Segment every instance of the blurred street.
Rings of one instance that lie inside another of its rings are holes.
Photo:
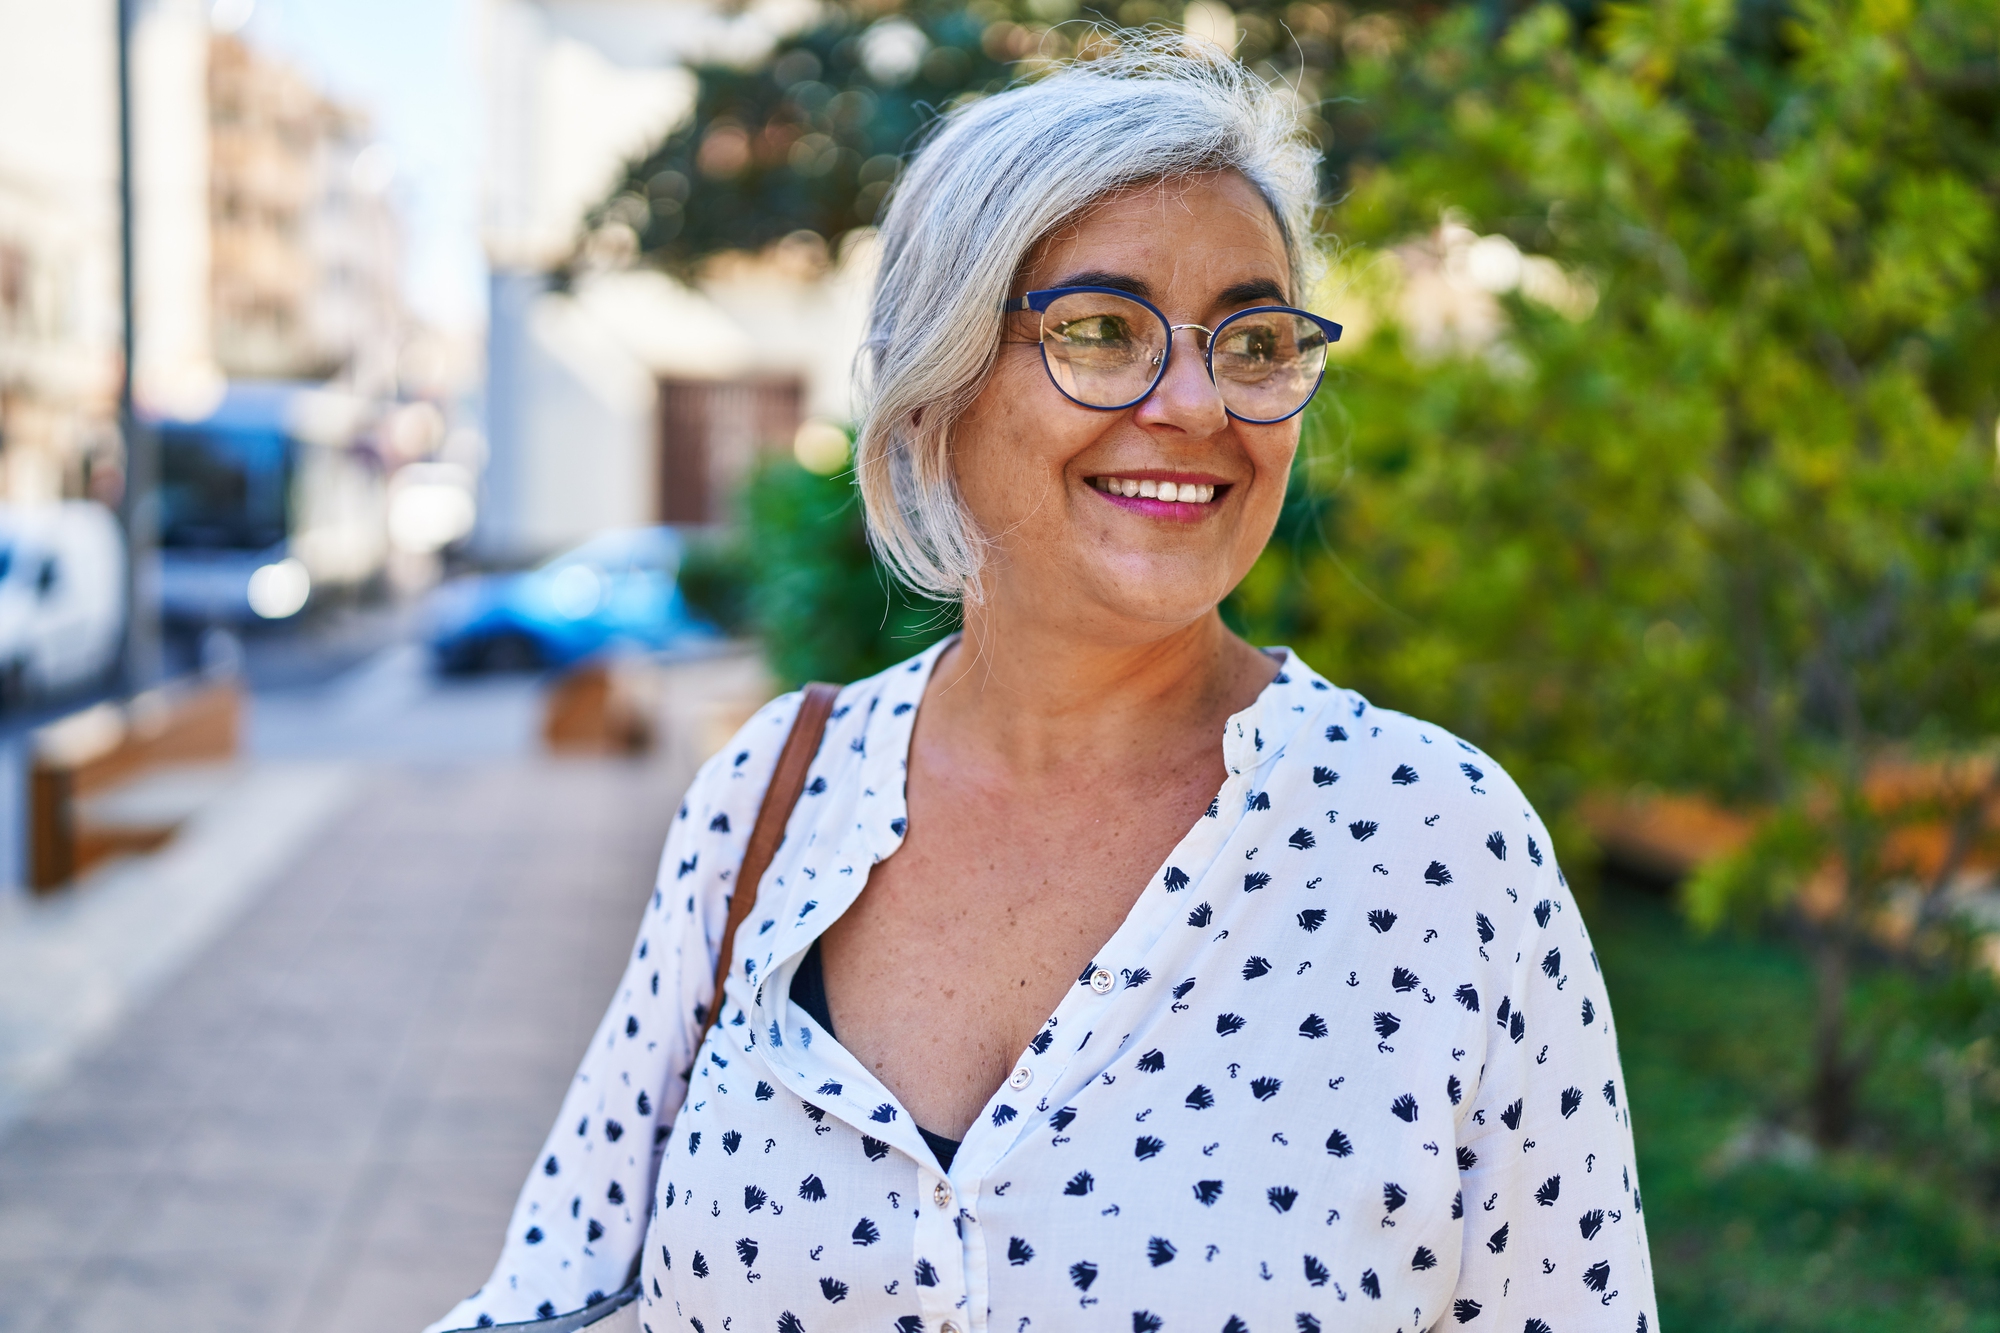
[[[179,836],[158,853],[112,862],[56,897],[8,903],[0,936],[0,1330],[417,1330],[484,1278],[517,1186],[620,967],[679,796],[704,745],[757,695],[760,668],[748,655],[723,656],[667,669],[660,746],[647,757],[551,758],[539,752],[542,682],[528,674],[438,681],[414,644],[391,643],[329,679],[255,694],[246,755]]]

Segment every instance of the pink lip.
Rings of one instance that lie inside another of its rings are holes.
[[[1219,500],[1203,504],[1193,505],[1162,501],[1141,496],[1132,497],[1116,496],[1092,487],[1092,491],[1101,499],[1140,514],[1168,521],[1191,523],[1207,518],[1219,505]]]
[[[1092,485],[1087,488],[1099,498],[1134,513],[1170,522],[1190,523],[1199,522],[1219,509],[1231,484],[1211,474],[1148,470],[1103,473],[1137,481],[1172,482],[1176,484],[1216,485],[1220,490],[1215,500],[1202,504],[1185,504],[1138,496],[1115,495]]]

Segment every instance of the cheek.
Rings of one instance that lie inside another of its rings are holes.
[[[1104,423],[1062,401],[1047,401],[1056,396],[1036,356],[1004,357],[953,431],[952,457],[961,493],[984,529],[990,534],[1046,513],[1050,501],[1063,485],[1065,465],[1104,429]]]
[[[1256,484],[1243,513],[1243,522],[1238,529],[1239,540],[1253,560],[1268,541],[1280,516],[1299,442],[1300,430],[1296,419],[1272,426],[1239,427],[1240,435],[1255,471]]]
[[[1295,417],[1289,421],[1269,426],[1239,427],[1240,436],[1256,473],[1261,502],[1275,507],[1281,504],[1299,444],[1301,430],[1299,418]]]

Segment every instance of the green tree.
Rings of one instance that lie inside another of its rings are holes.
[[[748,67],[701,65],[694,114],[651,152],[629,166],[619,187],[589,218],[591,226],[630,226],[647,261],[686,275],[718,251],[759,249],[794,232],[811,232],[829,242],[875,221],[904,159],[934,117],[962,99],[998,90],[1055,60],[1085,53],[1112,27],[1182,22],[1186,4],[1146,0],[1080,7],[1072,0],[916,0],[907,4],[851,0],[829,6],[822,21],[781,41],[767,58]],[[1297,90],[1326,148],[1330,185],[1350,150],[1371,133],[1371,122],[1354,103],[1323,100],[1333,72],[1351,51],[1385,55],[1403,48],[1409,19],[1436,6],[1256,0],[1226,14],[1238,56]]]
[[[787,458],[770,459],[754,475],[745,493],[744,556],[751,577],[750,618],[762,635],[767,660],[781,685],[789,689],[812,679],[843,682],[865,677],[921,650],[958,628],[957,608],[914,596],[895,582],[868,547],[858,493],[847,474],[832,477],[814,474]]]
[[[872,27],[842,13],[782,43],[770,59],[754,67],[704,66],[696,71],[699,91],[692,118],[628,171],[624,186],[593,219],[633,225],[648,260],[684,273],[718,250],[756,250],[801,229],[829,240],[873,222],[900,167],[900,157],[936,108],[974,88],[1003,86],[1008,67],[985,53],[980,43],[982,25],[963,10],[946,10]]]
[[[1811,1125],[1822,1143],[1844,1141],[1866,1055],[1847,1028],[1850,974],[1908,867],[1893,856],[1894,820],[1866,797],[1865,778],[1887,757],[1962,749],[2000,732],[1993,654],[2000,637],[2000,494],[1995,485],[1995,411],[2000,391],[2000,256],[1995,227],[2000,161],[2000,11],[1972,0],[1801,0],[1782,23],[1746,22],[1726,0],[1657,0],[1604,7],[1587,27],[1554,4],[1517,16],[1498,35],[1470,8],[1444,18],[1405,53],[1351,62],[1349,92],[1378,111],[1393,156],[1355,162],[1351,190],[1335,213],[1351,300],[1385,321],[1350,357],[1314,419],[1289,539],[1275,544],[1238,595],[1237,616],[1387,703],[1436,717],[1482,739],[1558,808],[1591,785],[1643,780],[1697,789],[1775,814],[1745,853],[1689,885],[1688,904],[1699,921],[1791,903],[1814,877],[1833,876],[1805,923],[1820,981]],[[1418,288],[1426,260],[1486,282],[1499,320],[1478,337],[1428,338]],[[1428,231],[1431,250],[1389,248]]]

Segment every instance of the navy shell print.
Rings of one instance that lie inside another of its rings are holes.
[[[1294,658],[1222,737],[1228,778],[975,1121],[946,1173],[895,1096],[788,998],[797,962],[903,839],[908,738],[938,649],[844,690],[808,785],[737,943],[718,1028],[693,1059],[735,870],[798,699],[767,706],[699,774],[678,814],[627,970],[520,1195],[494,1275],[432,1328],[438,1331],[569,1313],[622,1286],[638,1260],[643,1329],[1015,1333],[1035,1327],[1207,1333],[1455,1328],[1648,1331],[1658,1323],[1612,1015],[1589,939],[1533,809],[1493,759],[1451,735],[1333,687]]]

